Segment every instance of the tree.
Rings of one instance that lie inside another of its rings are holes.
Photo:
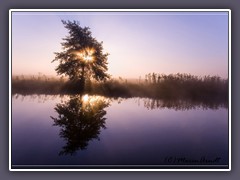
[[[103,54],[103,45],[102,47],[103,42],[99,42],[93,37],[89,27],[81,27],[79,21],[66,21],[62,20],[63,25],[68,31],[69,35],[62,39],[65,41],[61,43],[63,52],[55,52],[55,59],[51,62],[59,61],[59,65],[55,69],[58,75],[65,75],[69,77],[69,79],[79,84],[81,89],[84,89],[86,78],[90,79],[92,78],[98,81],[106,80],[110,76],[106,72],[108,69],[107,65],[108,63],[107,61],[108,53]]]

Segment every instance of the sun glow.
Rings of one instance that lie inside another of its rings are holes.
[[[101,102],[105,102],[106,100],[107,99],[101,96],[97,96],[93,95],[95,96],[89,96],[88,94],[84,94],[86,95],[82,96],[82,101],[85,105],[89,105],[92,106],[96,105]]]
[[[94,57],[90,56],[87,55],[82,58],[86,61],[92,61],[94,59],[92,58]]]
[[[82,99],[83,102],[86,103],[89,101],[89,97],[87,93],[86,95],[83,96]]]
[[[90,62],[94,60],[94,56],[95,50],[92,48],[88,48],[90,47],[86,48],[82,50],[77,52],[76,54],[79,59],[80,60],[81,60],[85,62]]]

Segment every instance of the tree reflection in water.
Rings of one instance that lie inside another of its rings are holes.
[[[122,102],[127,101],[132,99],[116,97],[118,98],[105,98],[101,96],[76,95],[72,96],[64,95],[39,95],[35,94],[26,96],[18,94],[14,94],[12,99],[20,99],[20,101],[34,101],[38,103],[46,103],[57,98],[61,99],[60,103],[57,104],[54,109],[58,113],[58,117],[51,117],[54,121],[54,125],[60,127],[60,131],[59,135],[66,141],[66,145],[62,149],[59,154],[61,155],[74,154],[76,151],[86,149],[90,140],[97,139],[99,140],[99,135],[102,128],[106,128],[105,123],[106,117],[105,119],[106,112],[105,108],[109,106],[111,102],[116,102],[119,104]],[[228,108],[228,102],[223,99],[217,99],[213,100],[205,99],[201,101],[192,99],[161,99],[139,98],[133,98],[138,105],[139,106],[143,106],[149,110],[160,109],[172,109],[181,111],[199,109],[209,109],[216,110],[220,108]]]
[[[73,96],[70,96],[70,99],[56,105],[55,110],[58,114],[58,118],[51,117],[54,121],[54,125],[61,127],[59,135],[62,138],[66,140],[66,145],[62,149],[59,154],[61,155],[65,155],[69,154],[73,155],[77,150],[81,150],[86,149],[90,140],[96,139],[100,140],[98,137],[102,128],[106,129],[105,124],[106,117],[105,119],[106,112],[104,109],[109,106],[109,102],[103,97],[100,96],[77,95]]]

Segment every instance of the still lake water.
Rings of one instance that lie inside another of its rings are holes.
[[[145,98],[111,99],[98,96],[67,96],[33,95],[29,96],[13,95],[12,100],[12,165],[121,165],[192,165],[196,164],[205,165],[228,165],[228,107],[204,104],[193,104],[179,101],[175,102],[149,99]]]

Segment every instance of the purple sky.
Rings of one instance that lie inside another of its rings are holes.
[[[109,60],[109,72],[113,77],[136,78],[141,77],[150,72],[163,73],[167,74],[174,73],[190,73],[196,75],[218,75],[224,78],[228,77],[228,12],[12,12],[12,71],[13,75],[25,75],[42,73],[48,75],[56,75],[54,68],[59,64],[57,62],[51,63],[54,58],[54,52],[62,51],[60,43],[67,34],[67,30],[62,25],[61,20],[75,20],[79,21],[81,25],[90,27],[93,36],[99,41],[103,41],[104,51],[110,53]]]

